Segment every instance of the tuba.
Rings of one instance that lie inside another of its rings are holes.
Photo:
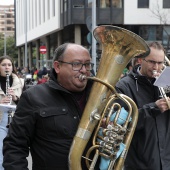
[[[100,155],[101,156],[110,160],[108,167],[108,169],[120,170],[123,167],[125,158],[132,139],[137,122],[138,118],[138,110],[135,103],[128,96],[121,94],[117,93],[114,87],[119,79],[124,69],[132,57],[138,56],[143,57],[149,54],[150,51],[148,46],[143,39],[134,33],[120,27],[103,25],[95,28],[93,34],[95,38],[102,46],[102,51],[101,58],[98,70],[96,77],[86,77],[82,75],[78,78],[83,79],[90,79],[94,81],[89,98],[83,113],[78,129],[74,138],[70,149],[69,158],[69,170],[82,170],[81,161],[82,157],[85,157],[86,161],[87,168],[91,170],[95,168],[96,163]],[[114,101],[118,99],[121,100],[128,106],[128,111],[127,120],[124,121],[123,125],[118,124],[117,120],[120,114],[121,106]],[[110,116],[115,107],[118,108],[115,118],[111,127],[109,123]],[[94,134],[92,145],[85,156],[83,156],[83,153],[88,143],[91,138],[92,134]],[[126,144],[121,154],[117,160],[115,156],[119,149],[120,142]],[[99,131],[102,125],[102,121],[106,116],[106,128],[102,131],[103,136],[99,136]],[[95,153],[93,159],[90,159],[90,155],[93,149]],[[116,139],[113,140],[113,134],[116,134]],[[98,137],[101,140],[97,140]],[[111,134],[111,137],[108,135]]]

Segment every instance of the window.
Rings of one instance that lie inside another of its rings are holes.
[[[163,8],[170,8],[170,1],[168,0],[163,0]]]
[[[92,8],[93,3],[92,5],[93,0],[88,0],[87,2],[87,6],[88,8]],[[96,0],[96,7],[98,7],[99,1],[100,0]]]
[[[7,31],[11,31],[12,28],[11,27],[7,27]]]
[[[100,0],[100,7],[103,8],[110,7],[110,0]]]
[[[122,0],[112,0],[112,6],[115,8],[122,8]]]
[[[161,41],[162,39],[162,26],[140,26],[139,30],[139,34],[144,40],[149,41]]]
[[[148,39],[149,41],[153,41],[156,40],[156,27],[154,26],[150,26],[148,29]]]
[[[163,45],[167,46],[167,45],[169,42],[168,43],[170,36],[169,37],[170,33],[170,26],[162,26],[164,27],[163,31],[163,35],[162,42],[163,40]]]
[[[149,8],[149,0],[138,0],[138,8]]]
[[[72,5],[73,3],[73,8],[84,8],[84,3],[86,3],[82,0],[73,0]],[[89,6],[91,2],[89,0],[88,2]]]
[[[91,8],[92,6],[92,0],[88,0],[88,7]]]
[[[7,14],[6,18],[7,16],[7,18],[11,18],[11,14]]]
[[[13,23],[9,20],[8,19],[6,23],[8,24],[12,24]]]

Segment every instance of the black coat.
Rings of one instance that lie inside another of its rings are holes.
[[[10,127],[8,135],[4,141],[4,161],[3,165],[5,168],[5,170],[27,170],[27,162],[26,158],[29,153],[29,146],[33,160],[33,170],[68,170],[68,156],[71,144],[77,130],[78,124],[79,124],[82,112],[73,94],[72,94],[63,88],[54,81],[50,79],[48,82],[43,84],[37,85],[25,91],[22,95],[19,103],[18,104],[16,112]],[[87,87],[86,93],[88,94],[90,88]]]
[[[169,145],[170,139],[170,115],[169,111],[162,113],[160,111],[156,106],[155,101],[159,99],[160,94],[158,88],[153,85],[154,80],[150,81],[144,76],[139,75],[137,72],[137,68],[134,68],[132,72],[118,82],[116,86],[117,90],[133,99],[136,104],[138,108],[139,114],[137,126],[130,146],[125,163],[125,170],[170,170],[170,143]]]

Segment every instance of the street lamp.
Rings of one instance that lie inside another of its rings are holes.
[[[27,61],[27,1],[24,1],[25,3],[24,9],[25,13],[24,11],[24,15],[25,25],[24,23],[25,27],[25,67],[27,67],[28,66]]]
[[[6,12],[4,10],[4,56],[6,56]]]
[[[94,64],[94,71],[96,75],[96,41],[94,37],[92,35],[92,61]],[[96,0],[93,0],[92,3],[92,32],[96,27]]]

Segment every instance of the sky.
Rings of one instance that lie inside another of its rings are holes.
[[[14,0],[0,0],[0,5],[9,5],[14,4]]]

